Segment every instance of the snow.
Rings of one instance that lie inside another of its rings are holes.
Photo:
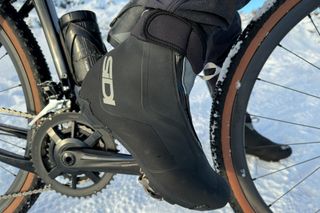
[[[278,0],[266,0],[263,5],[262,7],[257,10],[255,15],[252,20],[255,21],[257,20],[274,5],[277,1]]]
[[[43,212],[52,213],[58,212],[127,213],[155,213],[159,212],[174,213],[187,213],[196,212],[153,199],[148,196],[138,182],[137,177],[121,175],[116,175],[110,185],[96,196],[89,198],[74,199],[63,196],[54,192],[46,192],[41,195],[29,212],[34,213]],[[268,83],[258,82],[255,86],[248,108],[249,112],[253,114],[269,116],[273,118],[281,119],[320,127],[319,100],[316,98],[285,90],[277,87],[271,87]],[[301,165],[257,180],[256,182],[258,189],[266,200],[270,203],[306,176],[319,167],[320,159],[319,155],[320,151],[319,144],[293,145],[293,156],[278,163],[263,162],[252,156],[247,157],[252,177],[258,177],[268,173],[297,163],[310,158],[314,156],[314,160]],[[261,78],[297,89],[308,92],[316,96],[320,96],[320,89],[319,85],[320,75],[319,70],[302,62],[282,49],[277,48],[261,73]],[[320,209],[319,198],[319,184],[320,172],[318,171],[303,184],[281,199],[274,206],[273,212],[315,212]],[[194,125],[210,163],[213,164],[210,151],[209,136],[209,119],[211,103],[211,98],[204,81],[198,78],[190,96],[192,113]],[[319,130],[261,119],[254,119],[254,126],[259,132],[275,141],[290,144],[310,141],[319,142]],[[282,44],[295,51],[315,64],[320,67],[319,52],[320,37],[314,32],[314,27],[306,19],[283,40]],[[56,0],[57,5],[66,5],[58,9],[59,16],[69,11],[81,9],[92,10],[96,12],[101,31],[105,42],[109,23],[126,2],[125,0],[118,1],[106,0],[79,0],[72,4],[67,6],[63,0]],[[50,69],[54,72],[54,67],[39,24],[33,12],[28,20],[28,24],[31,25],[43,51],[47,57]],[[0,95],[1,99],[5,98],[6,107],[13,107],[24,111],[25,106],[21,105],[21,89],[11,90],[10,97]],[[239,41],[234,47],[223,66],[219,80],[223,80],[233,57],[242,45]],[[12,84],[18,78],[10,72],[1,73],[0,89]],[[6,116],[0,116],[1,122],[13,122],[22,126],[28,124],[24,121]],[[5,186],[2,182],[11,176],[0,169],[0,194],[5,190]],[[252,18],[252,14],[242,14],[245,24]],[[231,208],[228,206],[222,209],[210,212],[233,212]],[[256,17],[260,16],[274,1],[269,1]],[[12,65],[5,63],[6,70],[13,69]],[[0,143],[1,148],[13,147]],[[315,19],[320,27],[320,16]],[[240,89],[241,85],[239,81],[236,87]],[[8,170],[16,170],[10,166]],[[242,172],[243,176],[250,175]],[[23,146],[23,142],[16,141]]]
[[[224,62],[219,75],[218,80],[217,82],[221,81],[222,83],[226,77],[226,75],[230,66],[232,62],[233,57],[237,54],[241,47],[241,44],[244,42],[242,41],[238,41],[232,48]]]
[[[236,84],[236,89],[239,90],[241,86],[241,82],[239,81],[237,81]]]

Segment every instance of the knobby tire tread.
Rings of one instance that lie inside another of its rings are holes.
[[[215,170],[227,180],[228,178],[224,164],[223,159],[222,147],[221,142],[221,128],[222,118],[221,116],[224,110],[224,105],[227,93],[231,86],[231,82],[236,69],[247,49],[256,35],[263,25],[270,17],[286,0],[279,0],[267,11],[258,19],[250,22],[243,32],[239,37],[235,45],[239,42],[241,42],[241,46],[239,50],[231,59],[231,63],[228,69],[228,71],[223,82],[219,81],[217,84],[215,91],[216,96],[212,104],[210,119],[210,134],[211,150],[214,162]],[[233,208],[234,212],[239,213],[243,212],[238,202],[233,194],[233,189],[232,194],[229,204]]]
[[[40,48],[38,44],[31,31],[25,22],[19,16],[19,15],[12,5],[8,4],[2,4],[0,7],[0,15],[4,20],[8,22],[11,29],[14,33],[17,38],[19,44],[22,48],[26,56],[32,70],[32,76],[37,85],[36,86],[40,96],[38,97],[33,97],[40,99],[41,107],[42,108],[44,107],[47,101],[42,94],[41,89],[39,85],[44,82],[51,80],[51,76],[47,64]],[[34,195],[28,196],[20,202],[19,206],[13,212],[27,212],[35,202],[39,196],[39,193]],[[43,187],[41,180],[35,177],[31,186],[27,191]],[[30,83],[30,75],[28,79]],[[12,44],[15,46],[18,44]],[[19,51],[17,55],[20,55]],[[2,22],[1,25],[2,28]]]

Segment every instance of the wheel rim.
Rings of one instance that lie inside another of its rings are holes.
[[[236,150],[244,150],[244,126],[245,114],[248,106],[248,112],[255,112],[253,108],[259,104],[260,108],[262,103],[257,103],[257,99],[255,96],[259,87],[255,86],[251,98],[250,97],[254,83],[242,83],[243,82],[254,82],[254,80],[258,75],[265,61],[263,60],[272,52],[271,51],[262,53],[256,52],[255,57],[260,57],[260,62],[253,64],[253,62],[247,61],[246,73],[251,73],[250,75],[244,74],[243,76],[233,77],[233,83],[235,84],[240,80],[241,86],[234,96],[233,98],[230,98],[232,95],[229,94],[229,99],[233,101],[229,108],[230,112],[229,116],[224,110],[222,133],[223,142],[222,146],[224,150],[224,161],[226,166],[227,174],[232,186],[235,190],[235,195],[243,210],[247,212],[254,210],[260,212],[269,211],[268,205],[272,203],[273,209],[272,210],[276,211],[280,208],[274,207],[283,199],[289,195],[285,191],[272,200],[269,196],[268,192],[266,197],[262,192],[266,192],[266,188],[270,191],[270,185],[268,188],[267,182],[256,184],[258,183],[252,184],[251,178],[255,178],[262,179],[255,173],[256,171],[254,165],[258,165],[254,161],[259,161],[252,157],[246,157],[244,152],[236,152]],[[294,9],[292,11],[304,8],[307,12],[311,7],[315,8],[315,4],[319,4],[314,1],[312,6],[311,1],[303,1]],[[282,34],[286,34],[286,29],[282,28],[280,29],[273,29],[277,36],[269,35],[269,37],[274,36],[274,42],[281,37]],[[287,16],[287,20],[283,18],[280,22],[286,22],[290,19],[291,21],[300,19],[295,13],[295,18]],[[233,138],[240,138],[243,140],[232,141],[231,146],[228,141],[230,136]],[[269,84],[271,83],[263,80],[262,77],[264,72],[263,70],[259,76],[261,80],[258,81]],[[227,156],[231,147],[233,163],[230,163],[230,158]],[[231,124],[235,124],[229,128],[227,126],[232,116]],[[291,3],[295,5],[293,1],[288,1],[283,5]],[[260,45],[272,45],[272,41],[271,44],[264,41],[266,43]],[[253,61],[257,62],[253,57],[248,57]],[[288,28],[290,28],[290,24],[286,23]],[[313,174],[317,171],[317,167],[312,171],[316,171]],[[247,167],[248,159],[249,161],[249,167]],[[227,101],[224,106],[228,106]],[[262,197],[258,196],[261,192]],[[250,99],[249,106],[248,103],[249,97]],[[260,116],[261,121],[264,118]],[[232,105],[234,109],[230,109]],[[275,98],[271,96],[272,100]],[[287,166],[283,166],[282,169],[286,167]]]
[[[29,83],[34,83],[34,79],[29,78],[32,77],[32,71],[24,53],[22,52],[22,48],[19,43],[12,30],[9,23],[1,18],[2,26],[0,33],[0,43],[3,44],[0,50],[1,53],[0,60],[1,67],[5,67],[2,72],[2,78],[0,84],[1,88],[0,95],[2,100],[0,106],[27,112],[38,112],[41,106],[38,94],[38,90],[33,89]],[[0,163],[1,177],[2,183],[1,181],[0,195],[7,194],[16,192],[29,190],[35,180],[35,176],[33,174],[19,170],[5,164]],[[23,156],[28,149],[26,140],[17,139],[16,137],[9,136],[2,132],[0,133],[0,148],[12,151]],[[9,199],[0,201],[0,212],[7,211],[11,212],[20,206],[24,199],[22,196],[14,199]],[[22,127],[27,129],[27,120],[16,118],[10,116],[0,115],[0,124],[7,124]],[[2,175],[6,173],[8,174],[5,179]],[[26,73],[22,70],[29,70],[29,73]],[[16,70],[21,70],[18,74]],[[3,100],[7,100],[9,102],[3,102]],[[17,51],[21,52],[19,55]],[[37,97],[34,100],[33,97]]]

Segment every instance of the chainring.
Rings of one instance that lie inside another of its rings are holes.
[[[34,168],[39,177],[47,184],[51,185],[51,188],[64,195],[75,197],[85,197],[93,195],[100,191],[108,185],[112,179],[114,174],[101,172],[63,171],[63,169],[59,168],[54,151],[56,146],[63,141],[72,140],[78,142],[75,144],[70,144],[80,148],[84,141],[92,135],[96,131],[79,113],[67,112],[52,116],[49,120],[45,121],[37,128],[32,141],[31,154]],[[117,152],[116,145],[112,137],[107,133],[99,132],[102,136],[97,143],[92,149],[97,150],[113,151]]]

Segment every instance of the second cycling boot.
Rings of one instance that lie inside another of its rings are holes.
[[[177,204],[190,209],[203,210],[216,209],[225,206],[229,199],[229,187],[224,179],[214,172],[207,160],[191,123],[188,101],[185,94],[185,86],[183,82],[183,61],[186,55],[195,70],[199,71],[204,57],[204,49],[202,41],[193,25],[182,19],[161,11],[146,11],[143,16],[133,35],[110,52],[96,63],[83,82],[79,100],[82,112],[91,122],[96,127],[105,128],[127,148],[141,167],[142,171],[149,180],[149,185],[153,191],[170,203]]]
[[[252,121],[249,114],[246,114],[245,134],[246,152],[248,154],[250,154],[260,158],[261,160],[268,161],[278,161],[287,158],[292,154],[292,150],[290,146],[276,143],[265,137],[256,131],[252,125]],[[215,87],[219,72],[219,67],[214,66],[212,63],[208,63],[205,68],[204,73],[207,79],[208,78],[206,82],[210,93],[213,99],[214,95]]]
[[[276,143],[265,137],[259,133],[255,130],[252,124],[252,121],[249,115],[247,114],[246,122],[245,127],[245,131],[246,153],[250,154],[260,158],[261,160],[268,161],[278,161],[287,158],[292,154],[292,150],[290,146],[284,144],[280,144]]]

